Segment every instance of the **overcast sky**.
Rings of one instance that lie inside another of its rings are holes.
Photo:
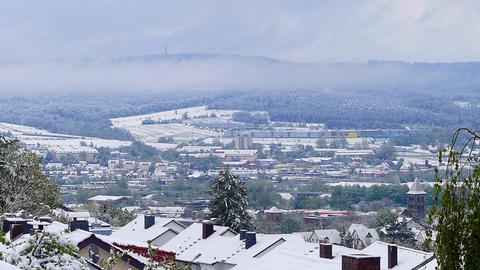
[[[324,62],[380,60],[424,61],[430,62],[447,61],[480,61],[480,1],[436,1],[418,0],[404,1],[398,0],[358,1],[251,0],[232,1],[218,0],[167,1],[121,0],[80,0],[76,1],[54,0],[31,1],[15,0],[0,0],[0,59],[37,59],[93,57],[152,54],[163,53],[166,44],[170,53],[216,53],[264,56],[298,62]]]

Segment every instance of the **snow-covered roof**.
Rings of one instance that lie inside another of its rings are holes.
[[[245,249],[245,243],[240,240],[238,236],[232,237],[231,242],[235,243],[236,248],[234,252],[228,253],[232,250],[224,253],[228,256],[223,259],[228,263],[237,265],[247,260],[253,260],[260,257],[265,256],[269,252],[274,249],[281,245],[287,241],[282,235],[256,234],[256,244],[252,246],[248,249]],[[304,241],[299,236],[299,241]]]
[[[111,236],[116,239],[121,239],[123,243],[130,241],[135,243],[139,243],[139,242],[144,244],[156,238],[164,233],[169,230],[172,230],[177,233],[185,226],[171,218],[155,217],[154,216],[155,222],[150,228],[145,229],[145,215],[139,215],[135,219],[116,231],[113,232]],[[170,225],[171,223],[176,223],[175,230]]]
[[[288,241],[278,246],[260,258],[254,258],[241,261],[234,267],[231,269],[238,270],[249,270],[253,269],[260,270],[268,270],[272,269],[279,270],[304,269],[338,270],[341,266],[341,255],[344,254],[359,252],[358,251],[345,247],[333,245],[332,251],[334,258],[330,259],[320,258],[319,253],[319,245],[302,241]]]
[[[96,196],[89,198],[88,201],[104,202],[107,201],[115,201],[126,198],[125,196],[119,196],[101,195],[96,195]]]
[[[318,244],[304,242],[302,241],[291,241],[287,241],[273,249],[262,257],[249,259],[245,258],[232,268],[234,270],[247,270],[254,269],[262,270],[277,269],[275,270],[306,269],[339,270],[342,266],[342,255],[360,254],[358,250],[336,245],[332,245],[332,251],[333,259],[320,258]],[[434,254],[406,248],[398,246],[398,265],[393,269],[402,270],[411,269],[430,258]],[[388,269],[387,263],[388,259],[388,244],[381,242],[376,242],[360,252],[366,256],[376,256],[381,257],[380,269],[384,270]],[[436,266],[436,263],[432,262],[431,265]]]
[[[89,218],[91,216],[89,212],[88,211],[70,212],[62,211],[62,214],[68,218]]]
[[[294,198],[292,194],[290,193],[285,192],[282,192],[278,194],[280,195],[282,199],[287,200],[293,199]]]
[[[354,234],[355,232],[359,239],[363,240],[362,241],[367,238],[368,235],[371,235],[372,238],[376,240],[380,239],[379,238],[377,231],[374,229],[367,228],[365,225],[361,224],[351,224],[351,225],[348,230],[349,235],[350,234]]]
[[[278,208],[274,206],[269,209],[264,211],[266,213],[283,213],[287,211]]]
[[[415,179],[412,185],[407,193],[408,194],[427,194],[424,190],[422,184],[420,183],[418,178],[415,178]]]
[[[200,242],[202,239],[202,223],[193,223],[188,227],[173,238],[165,244],[160,247],[162,250],[176,253],[178,260],[178,256],[185,252],[193,246]],[[208,236],[213,238],[217,235],[224,235],[227,231],[231,231],[230,228],[222,226],[218,226],[214,225],[214,234]],[[188,261],[188,259],[193,259],[197,254],[192,258],[188,258],[184,256],[182,258]]]
[[[225,263],[234,265],[250,259],[254,259],[255,256],[260,256],[270,248],[283,244],[286,240],[280,235],[274,235],[256,234],[256,244],[245,250],[245,242],[241,240],[238,235],[224,233],[230,230],[228,227],[218,226],[214,226],[215,232],[205,239],[202,239],[202,223],[194,223],[167,243],[161,247],[162,250],[176,252],[176,260],[206,264]],[[304,241],[299,236],[299,241]]]
[[[321,230],[315,230],[314,232],[320,240],[323,240],[327,238],[329,243],[337,244],[341,244],[341,237],[339,231],[336,229],[325,229]]]
[[[398,253],[398,265],[393,269],[411,269],[433,256],[433,253],[430,253],[408,248],[400,246],[397,247]],[[381,257],[381,269],[388,269],[388,243],[377,241],[361,251],[364,253]]]
[[[145,196],[142,197],[145,199],[153,199],[153,197],[157,194],[153,193],[151,194],[149,194]]]
[[[57,234],[59,234],[63,232],[68,229],[68,225],[55,221],[52,222],[52,223],[44,227],[44,231],[48,233]]]

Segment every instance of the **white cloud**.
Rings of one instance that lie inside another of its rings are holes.
[[[233,2],[220,0],[190,1],[169,0],[165,1],[131,0],[86,0],[77,2],[56,0],[36,1],[20,1],[6,0],[1,2],[0,15],[0,59],[23,58],[71,58],[112,55],[136,55],[162,52],[166,43],[172,52],[186,52],[229,53],[266,56],[301,62],[344,61],[362,61],[373,59],[415,61],[457,61],[480,60],[480,53],[477,49],[480,45],[480,1],[387,0],[357,1],[264,0],[260,1],[248,0]]]

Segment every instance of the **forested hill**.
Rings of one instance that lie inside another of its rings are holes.
[[[442,127],[456,127],[460,126],[479,127],[480,103],[477,95],[459,95],[441,96],[434,93],[423,93],[380,91],[344,92],[305,90],[288,91],[282,90],[280,91],[255,91],[240,93],[217,99],[211,103],[210,107],[215,108],[251,110],[261,110],[268,111],[272,119],[276,121],[291,121],[324,123],[331,128],[398,128],[404,125],[430,125]]]
[[[281,61],[269,58],[214,54],[182,54],[178,55],[152,55],[83,60],[73,65],[58,61],[45,63],[13,62],[0,62],[0,70],[4,76],[0,90],[0,121],[29,125],[57,132],[107,138],[132,139],[128,133],[110,128],[109,118],[156,112],[176,108],[203,105],[219,108],[268,111],[273,120],[284,121],[317,122],[325,123],[331,128],[393,128],[408,124],[421,124],[441,126],[459,126],[480,127],[480,63],[442,63],[434,64],[372,61],[367,63],[303,64]],[[18,79],[18,70],[23,71]]]

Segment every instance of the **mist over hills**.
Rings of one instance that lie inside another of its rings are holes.
[[[167,54],[82,59],[74,62],[62,59],[43,61],[5,61],[0,64],[0,121],[30,125],[56,132],[111,138],[132,138],[126,134],[110,129],[109,118],[154,112],[189,106],[204,105],[219,108],[268,111],[274,121],[322,122],[333,128],[397,128],[405,125],[464,126],[478,127],[480,111],[480,63],[474,62],[458,63],[415,63],[372,61],[365,63],[296,63],[261,57],[215,54]]]
[[[270,58],[235,55],[213,54],[164,54],[162,55],[148,55],[82,59],[75,61],[66,60],[32,61],[5,61],[0,64],[1,92],[28,93],[51,92],[64,93],[77,92],[120,91],[124,92],[137,91],[156,93],[160,91],[179,90],[259,90],[300,89],[337,91],[380,90],[429,91],[441,90],[451,92],[473,93],[480,89],[480,62],[442,63],[415,63],[372,61],[365,63],[297,63],[277,60]]]

